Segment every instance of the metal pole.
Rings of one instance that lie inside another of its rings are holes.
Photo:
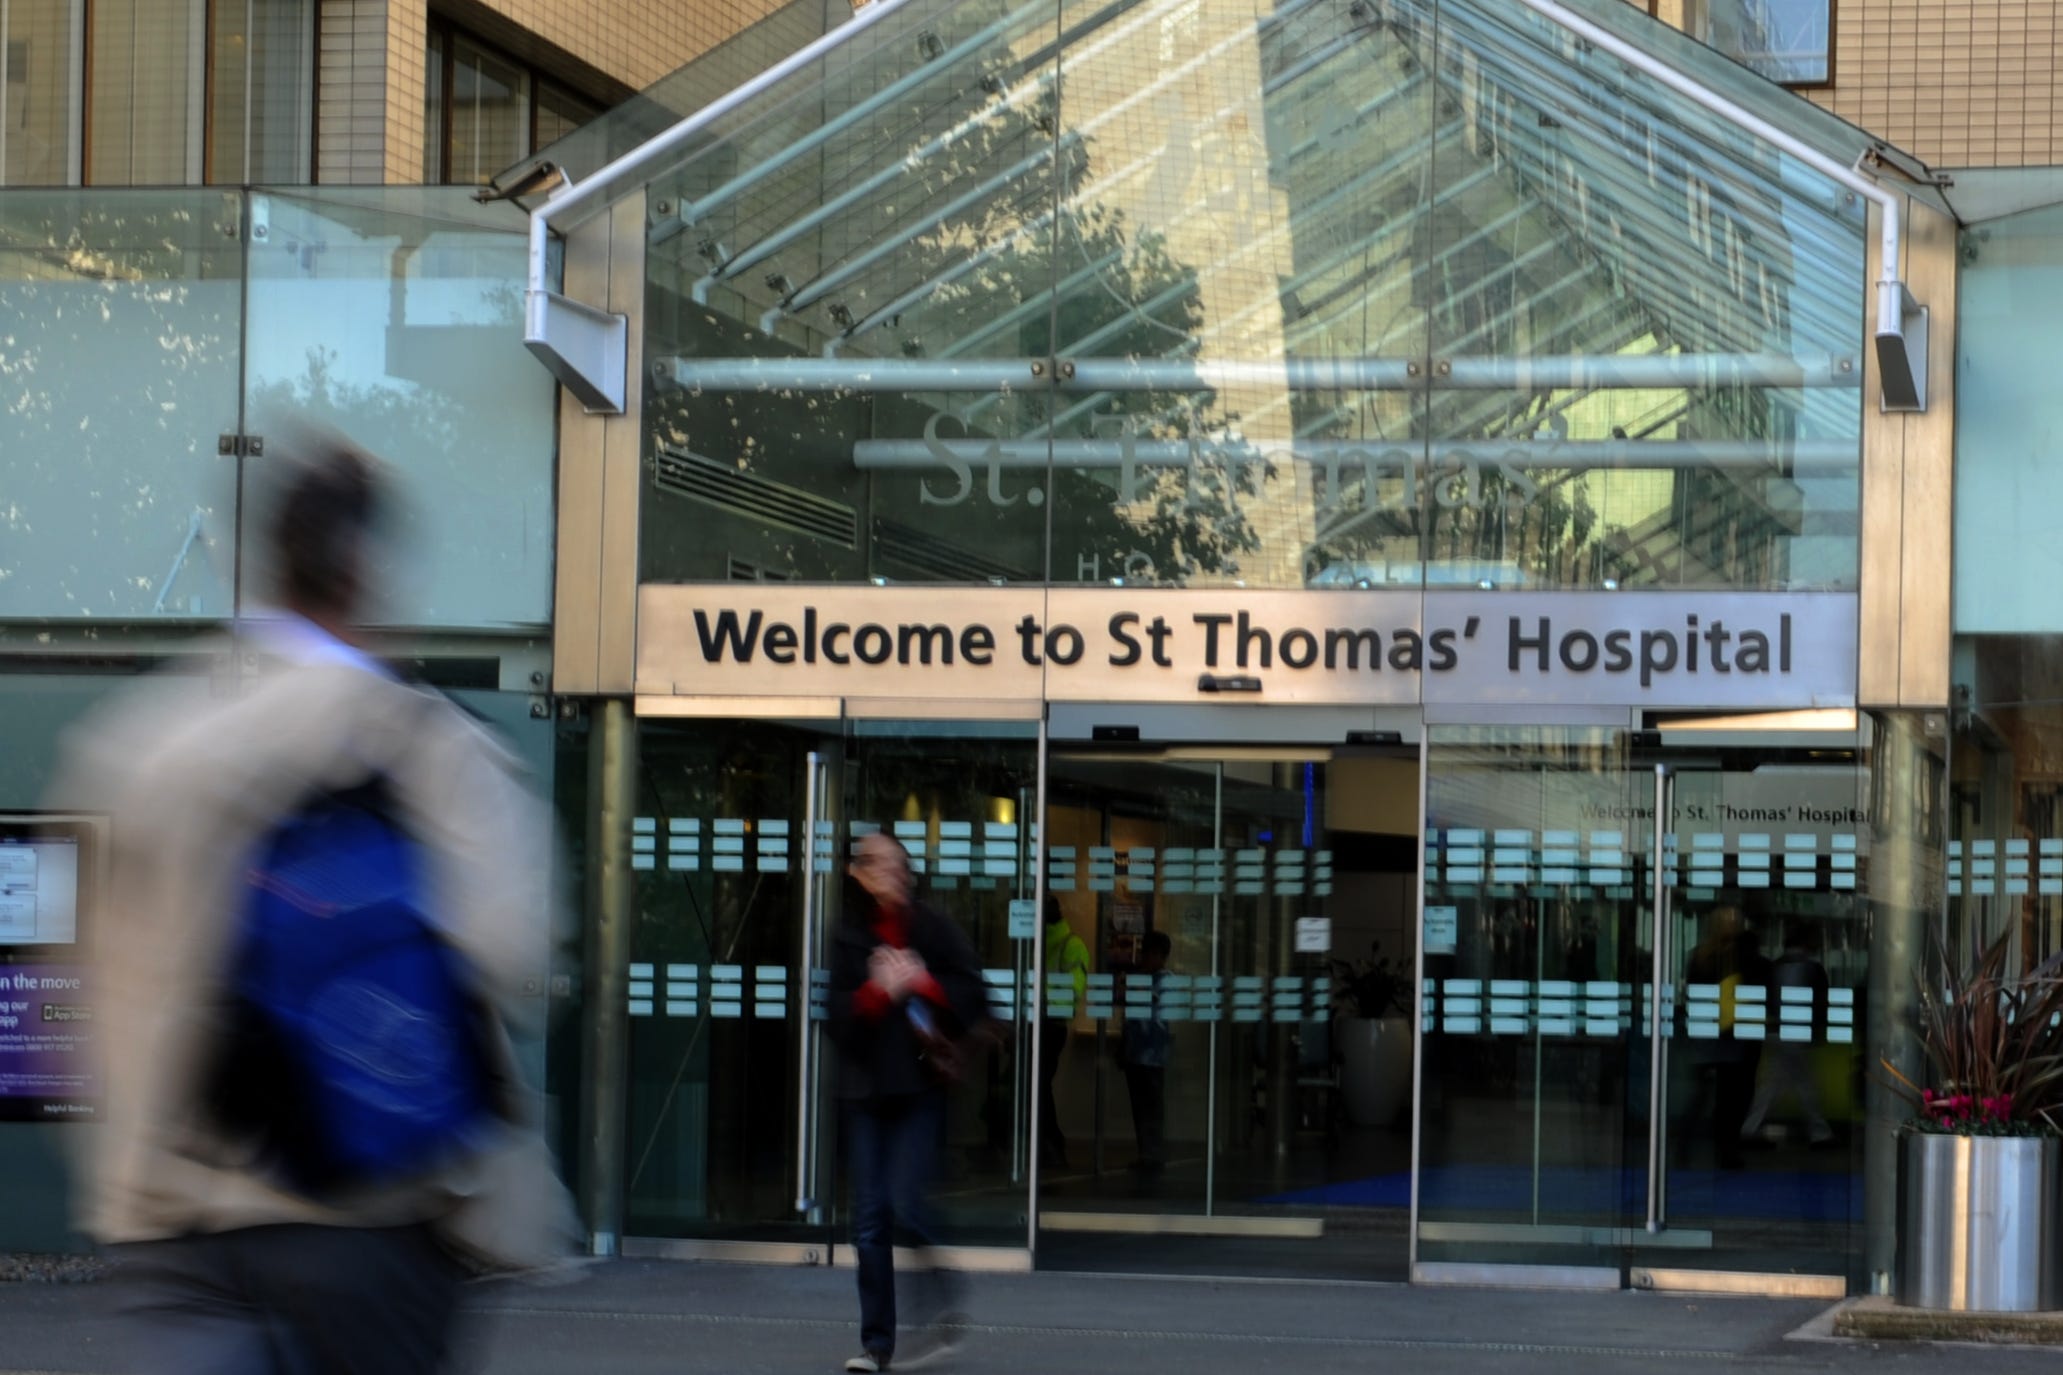
[[[1125,471],[1129,467],[1189,467],[1204,463],[1263,465],[1302,462],[1326,468],[1329,478],[1338,469],[1374,470],[1382,477],[1432,473],[1471,463],[1496,465],[1517,470],[1728,468],[1785,468],[1795,475],[1851,475],[1859,463],[1859,446],[1854,440],[1621,440],[1532,441],[1511,439],[1414,441],[1410,443],[1289,439],[1272,442],[1237,439],[1148,439],[1122,435],[1106,439],[971,439],[856,440],[851,451],[856,469],[933,471],[958,465],[987,469],[1038,470],[1050,466]]]
[[[1421,713],[1417,790],[1417,921],[1414,962],[1415,983],[1412,1004],[1417,1024],[1413,1030],[1413,1112],[1410,1163],[1410,1193],[1408,1231],[1408,1266],[1414,1271],[1418,1261],[1420,1186],[1426,1118],[1425,1101],[1425,1055],[1432,1028],[1429,1011],[1437,1006],[1428,990],[1424,942],[1426,900],[1429,890],[1428,867],[1430,831],[1429,802],[1430,737],[1432,733]]]
[[[1005,927],[1011,956],[1012,980],[1011,991],[1013,1052],[1011,1056],[1012,1079],[1011,1092],[1011,1181],[1015,1183],[1025,1179],[1024,1107],[1029,1086],[1024,1027],[1029,1024],[1035,1032],[1038,1022],[1027,1018],[1025,999],[1029,989],[1026,955],[1029,947]],[[1029,875],[1034,895],[1037,891],[1035,836],[1038,824],[1036,784],[1033,789],[1018,789],[1018,871],[1020,879],[1014,892],[1024,891],[1023,877]],[[1037,901],[1034,896],[1034,921],[1038,920]]]
[[[1863,380],[1855,357],[1829,354],[1716,353],[1708,354],[1574,355],[1518,359],[1475,356],[1442,358],[1429,374],[1416,359],[1403,357],[1268,359],[1119,358],[1065,355],[1052,385],[1071,393],[1191,392],[1245,386],[1297,391],[1476,391],[1766,387],[1857,389]],[[711,358],[676,356],[664,362],[660,379],[684,389],[801,392],[990,392],[1043,385],[1046,360],[1028,357],[979,359],[825,358]],[[828,292],[866,260],[861,260],[801,289],[783,309],[801,309]],[[868,255],[875,259],[902,248],[900,240]]]
[[[1046,856],[1047,840],[1044,828],[1048,804],[1048,761],[1050,740],[1047,709],[1042,707],[1039,720],[1036,771],[1036,824],[1038,828],[1034,846],[1034,935],[1027,986],[1021,990],[1020,1001],[1031,1046],[1030,1075],[1025,1088],[1030,1107],[1026,1155],[1028,1164],[1027,1252],[1036,1255],[1038,1224],[1039,1152],[1036,1148],[1041,1127],[1041,1069],[1043,1029],[1045,903],[1048,879]]]
[[[1665,1038],[1664,981],[1667,974],[1669,883],[1666,840],[1673,807],[1673,779],[1666,763],[1654,765],[1655,809],[1651,911],[1653,924],[1650,1023],[1650,1080],[1648,1174],[1646,1230],[1651,1233],[1662,1231],[1666,1223],[1665,1186]]]
[[[815,1116],[811,1074],[812,1048],[811,994],[815,960],[818,890],[816,854],[821,797],[822,756],[811,750],[805,760],[804,835],[802,850],[802,923],[799,964],[799,1000],[796,1144],[797,1180],[794,1209],[806,1218],[815,1206],[812,1162]]]
[[[1218,1017],[1209,1024],[1207,1091],[1205,1216],[1213,1216],[1217,1133],[1217,1077],[1219,1032],[1223,1017],[1228,1013],[1232,1000],[1222,987],[1214,987],[1219,996]],[[1215,785],[1213,819],[1213,851],[1225,876],[1214,888],[1211,899],[1210,970],[1214,986],[1220,982],[1220,913],[1225,883],[1229,882],[1234,867],[1225,863],[1223,852],[1223,762],[1215,766]]]
[[[1868,924],[1866,1063],[1880,1056],[1902,1073],[1917,1077],[1924,1068],[1924,1053],[1915,1028],[1916,970],[1925,956],[1928,925],[1945,920],[1946,889],[1937,868],[1939,840],[1928,839],[1928,811],[1945,807],[1941,746],[1929,736],[1916,709],[1865,713],[1860,743],[1865,764],[1857,771],[1858,805],[1866,809],[1877,798],[1865,901]],[[1909,1109],[1885,1084],[1886,1075],[1865,1075],[1865,1116],[1860,1166],[1864,1190],[1862,1225],[1865,1271],[1872,1294],[1894,1292],[1898,1242],[1901,1125]],[[1855,1147],[1851,1142],[1849,1163],[1856,1168]]]
[[[582,1117],[580,1177],[592,1255],[619,1255],[625,1205],[626,1112],[628,1076],[628,979],[635,900],[630,836],[637,795],[637,724],[629,700],[609,698],[596,703],[588,741],[591,797],[588,843],[592,876],[585,947],[586,966],[582,1050]]]

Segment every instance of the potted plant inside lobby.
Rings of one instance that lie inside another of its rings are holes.
[[[1404,1004],[1404,976],[1380,950],[1380,941],[1371,943],[1369,959],[1353,963],[1334,961],[1334,1027],[1340,1054],[1342,1103],[1348,1120],[1356,1126],[1388,1126],[1393,1124],[1408,1092],[1412,1068],[1411,1031]]]
[[[1955,958],[1938,935],[1918,978],[1917,1031],[1929,1065],[1929,1083],[1919,1084],[1883,1060],[1891,1082],[1916,1108],[1901,1141],[1898,1301],[1908,1306],[1969,1311],[2033,1311],[2063,1308],[2063,1217],[2059,1217],[2059,1160],[2063,1160],[2063,956],[2024,972],[2014,971],[2014,943],[2009,932],[1966,963]]]

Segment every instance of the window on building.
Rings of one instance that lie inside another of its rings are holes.
[[[1832,80],[1832,0],[1665,0],[1661,14],[1680,5],[1683,29],[1773,81],[1796,86],[1828,85]]]
[[[97,185],[168,185],[306,182],[311,173],[314,10],[305,0],[93,0],[87,44],[87,145],[83,179]]]
[[[202,0],[98,0],[91,9],[87,179],[100,185],[180,185],[201,181],[206,3]]]
[[[4,52],[4,66],[0,66],[0,186],[66,185],[76,178],[79,146],[81,41],[80,0],[0,0],[0,52]]]
[[[534,125],[533,150],[546,147],[598,117],[602,112],[598,106],[562,86],[547,80],[539,80]]]
[[[307,181],[311,167],[313,130],[314,6],[299,0],[214,0],[208,181],[218,183],[286,183]]]
[[[424,181],[426,185],[444,184],[445,149],[446,137],[443,125],[446,44],[442,29],[433,25],[428,32],[425,91]]]
[[[433,21],[428,35],[424,169],[426,180],[433,183],[481,184],[541,147],[599,116],[601,107],[542,72],[500,52],[462,30]]]

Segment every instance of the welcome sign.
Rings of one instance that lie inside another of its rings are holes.
[[[1846,707],[1855,704],[1856,598],[1845,594],[1735,593],[1163,590],[1124,588],[969,588],[713,584],[641,587],[637,685],[640,695],[782,696],[1155,702],[1225,701],[1315,704],[1625,704],[1656,708]]]

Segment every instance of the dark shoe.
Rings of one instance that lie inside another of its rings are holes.
[[[847,1360],[844,1364],[844,1371],[860,1375],[866,1375],[887,1370],[890,1365],[890,1358],[887,1354],[866,1351]]]

